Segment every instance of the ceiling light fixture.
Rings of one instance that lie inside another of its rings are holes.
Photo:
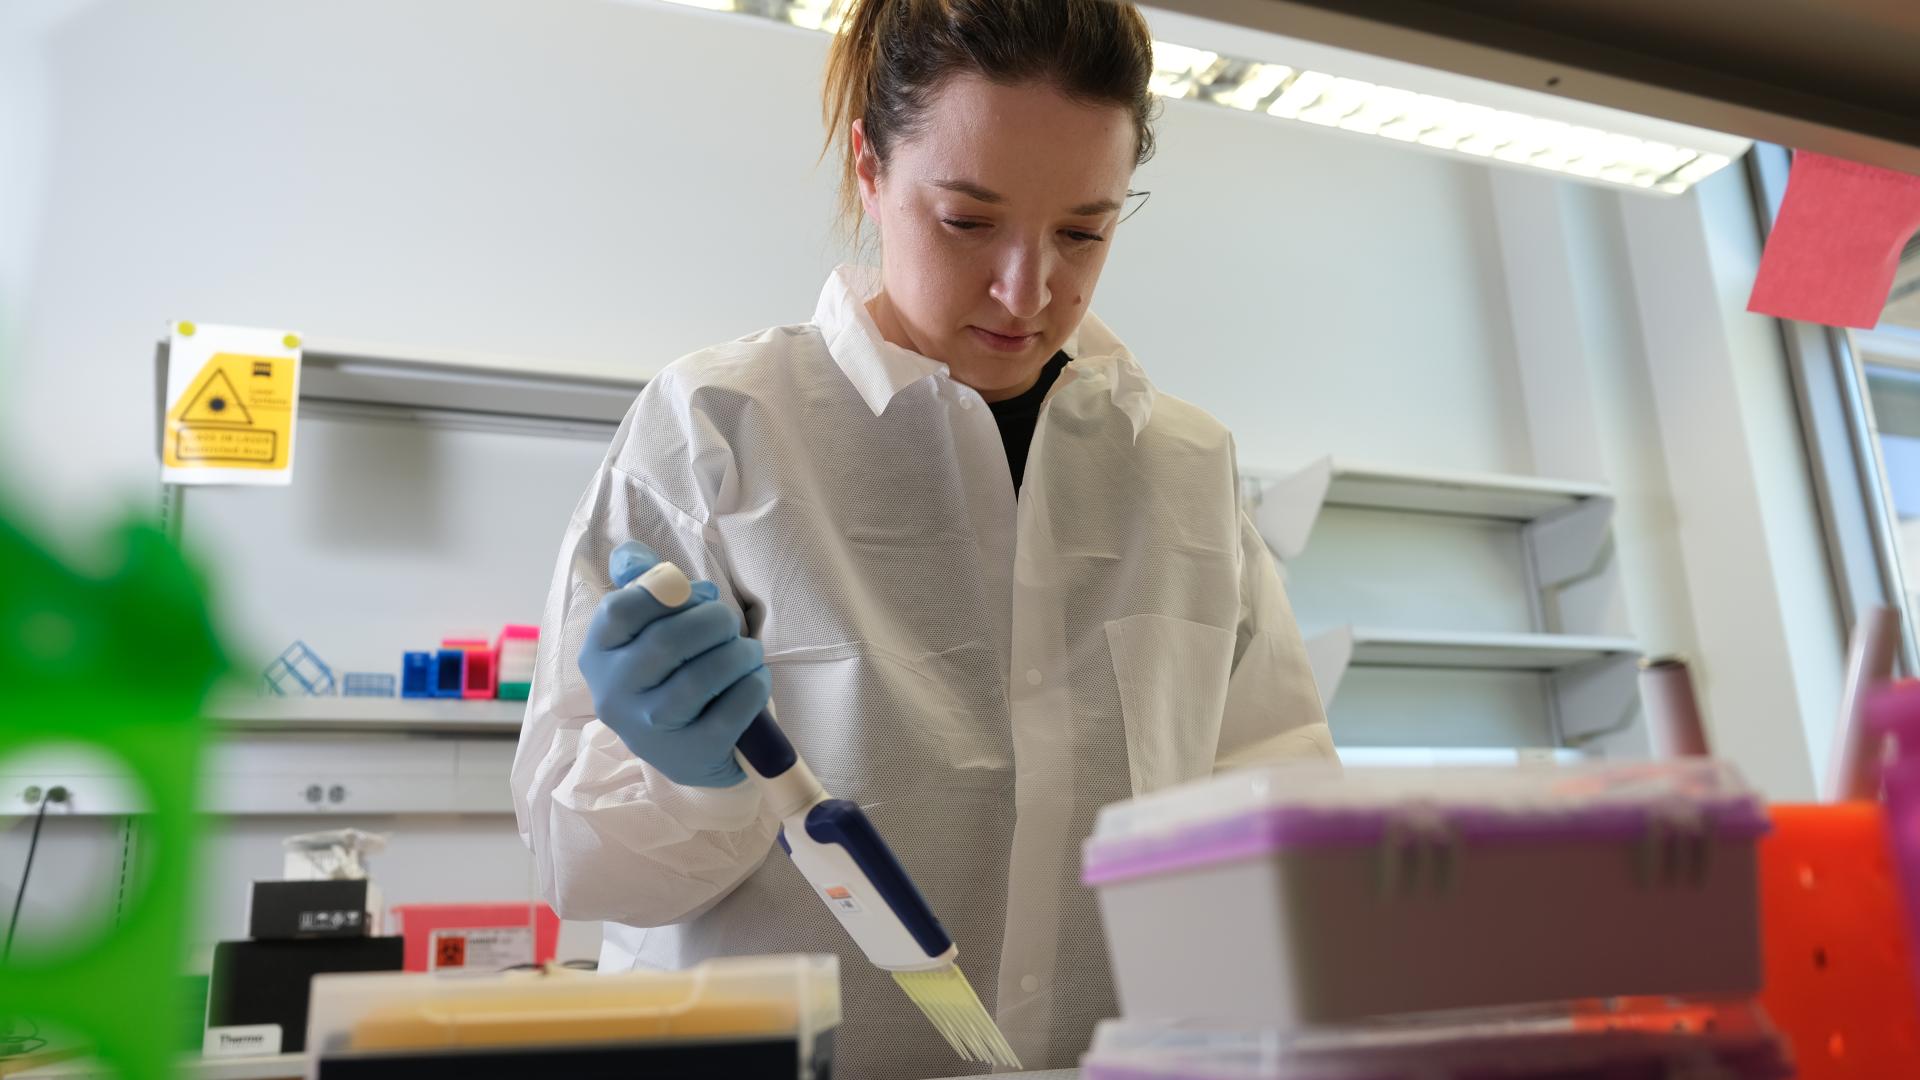
[[[1534,169],[1598,184],[1662,194],[1679,194],[1730,164],[1751,146],[1748,140],[1548,94],[1166,12],[1148,12],[1155,32],[1151,92],[1168,99],[1193,101],[1396,142],[1502,166]],[[754,15],[810,30],[839,32],[850,0],[660,0],[674,5]],[[1204,41],[1221,46],[1219,51],[1178,44],[1172,40]],[[1286,64],[1252,58],[1284,55]]]

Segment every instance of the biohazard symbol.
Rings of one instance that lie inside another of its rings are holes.
[[[466,962],[466,938],[462,936],[439,936],[436,942],[435,967],[439,968],[464,967]]]
[[[203,426],[236,427],[252,426],[254,422],[252,415],[240,398],[224,369],[217,368],[202,383],[179,418],[182,424]]]

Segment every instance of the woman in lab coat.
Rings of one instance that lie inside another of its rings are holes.
[[[836,1048],[840,1076],[903,1078],[953,1075],[967,1070],[891,980],[869,965],[785,858],[769,858],[776,830],[728,751],[770,692],[780,723],[832,793],[865,806],[957,943],[974,985],[1029,1069],[1071,1066],[1115,1005],[1095,900],[1078,882],[1079,849],[1102,805],[1241,763],[1334,755],[1304,651],[1270,554],[1242,511],[1232,437],[1205,411],[1154,390],[1141,363],[1088,308],[1124,213],[1132,171],[1152,153],[1149,30],[1136,9],[1104,0],[865,0],[855,4],[830,60],[825,103],[849,206],[876,228],[881,266],[841,268],[826,283],[813,317],[683,357],[646,385],[571,518],[546,610],[533,695],[513,774],[518,819],[546,896],[567,919],[607,920],[602,970],[687,966],[715,956],[780,952],[840,952],[847,1017]],[[689,607],[666,613],[640,590],[615,591],[661,557],[706,581]]]

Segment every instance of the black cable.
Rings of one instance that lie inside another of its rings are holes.
[[[113,922],[115,928],[120,925],[124,916],[134,841],[136,817],[130,814],[122,819],[122,847],[118,886],[116,893]]]
[[[29,1031],[23,1035],[0,1032],[0,1061],[21,1057],[42,1050],[47,1044],[48,1040],[40,1036],[38,1027],[28,1023]]]
[[[21,1057],[32,1054],[45,1048],[48,1040],[38,1037],[28,1037],[17,1039],[6,1037],[0,1037],[0,1060],[4,1060]]]
[[[12,912],[10,916],[4,947],[0,947],[0,967],[9,960],[19,918],[24,906],[24,897],[49,803],[67,801],[68,793],[64,787],[54,786],[46,791],[39,804]],[[21,1057],[35,1052],[47,1046],[47,1040],[41,1036],[38,1027],[29,1021],[24,1035],[12,1032],[10,1023],[0,1026],[0,1060]]]
[[[56,786],[48,789],[43,795],[37,811],[20,879],[3,949],[0,949],[0,965],[5,965],[9,961],[18,923],[24,904],[24,897],[49,803],[56,801],[65,802],[66,792],[64,788]]]

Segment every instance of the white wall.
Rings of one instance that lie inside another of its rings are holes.
[[[1826,765],[1839,696],[1843,641],[1788,369],[1776,323],[1744,311],[1760,252],[1751,194],[1741,170],[1732,168],[1681,199],[1650,199],[1508,170],[1486,173],[1490,231],[1497,236],[1504,291],[1492,331],[1509,328],[1516,362],[1521,439],[1539,473],[1607,483],[1616,495],[1612,567],[1576,600],[1586,625],[1567,629],[1635,636],[1645,654],[1688,657],[1713,746],[1773,798],[1808,798]],[[1482,589],[1440,589],[1431,581],[1492,583],[1498,571],[1472,565],[1424,532],[1418,559],[1402,555],[1391,569],[1356,573],[1345,555],[1382,541],[1374,528],[1342,543],[1346,573],[1332,577],[1343,612],[1422,596],[1426,612],[1445,611],[1449,626],[1522,630]],[[1448,742],[1525,712],[1486,692],[1455,699],[1440,682],[1421,682],[1402,697],[1408,728],[1440,718]],[[1312,613],[1328,580],[1308,580],[1313,549],[1297,565],[1293,593],[1303,612]],[[1361,704],[1343,687],[1334,717]],[[1352,583],[1392,593],[1363,594]]]
[[[66,506],[147,493],[152,471],[148,345],[169,318],[295,327],[317,336],[480,350],[604,369],[648,370],[701,345],[810,315],[821,276],[839,257],[829,226],[833,170],[815,167],[822,37],[755,21],[607,0],[431,0],[256,4],[243,0],[97,1],[54,26],[44,56],[51,114],[20,400],[36,401],[13,438],[26,448],[62,431],[71,449],[37,470],[36,491]],[[1498,264],[1488,257],[1478,169],[1176,102],[1162,121],[1163,154],[1139,178],[1157,196],[1124,231],[1098,300],[1167,388],[1212,406],[1239,431],[1249,460],[1291,458],[1330,447],[1468,468],[1526,469],[1509,417],[1511,356],[1482,327],[1497,315]],[[1382,360],[1404,373],[1406,394],[1381,397],[1369,372]],[[89,408],[61,408],[84,386]]]
[[[1505,318],[1500,259],[1493,244],[1484,170],[1349,133],[1300,130],[1261,117],[1189,102],[1169,102],[1162,118],[1160,155],[1140,172],[1135,186],[1156,192],[1146,208],[1125,227],[1096,304],[1142,359],[1159,385],[1212,410],[1235,431],[1245,465],[1290,466],[1326,453],[1435,468],[1513,472],[1531,471]],[[1382,386],[1381,371],[1392,371],[1392,386]]]
[[[1825,764],[1838,704],[1843,641],[1785,355],[1776,323],[1744,311],[1760,252],[1751,194],[1741,169],[1729,169],[1680,200],[1641,198],[1524,176],[1498,176],[1494,186],[1503,230],[1528,230],[1533,240],[1514,249],[1508,277],[1518,323],[1530,308],[1565,308],[1555,327],[1521,358],[1522,370],[1537,381],[1543,372],[1579,390],[1531,410],[1534,443],[1616,491],[1615,541],[1625,613],[1645,653],[1688,657],[1712,747],[1775,798],[1810,798]],[[1557,267],[1528,261],[1529,254],[1563,248]],[[1566,431],[1584,429],[1567,447]]]
[[[805,34],[608,2],[534,3],[513,0],[257,4],[228,0],[154,4],[101,0],[57,27],[47,40],[51,140],[22,389],[42,406],[26,418],[25,446],[81,421],[86,436],[36,478],[43,496],[82,506],[151,490],[150,343],[171,317],[300,328],[312,335],[476,349],[617,370],[652,370],[685,351],[774,322],[805,319],[831,252],[825,214],[831,178],[812,169],[817,110],[792,87],[817,77],[820,42]],[[88,410],[52,408],[87,387]]]
[[[1704,661],[1699,673],[1712,733],[1723,747],[1739,746],[1750,772],[1776,794],[1811,798],[1814,778],[1823,775],[1838,711],[1844,641],[1781,335],[1775,321],[1745,311],[1761,252],[1745,175],[1731,171],[1711,178],[1690,201],[1622,203],[1621,216],[1674,498],[1686,513],[1677,531],[1688,565],[1687,582]]]
[[[32,4],[18,3],[0,9],[0,160],[11,164],[0,171],[0,379],[4,379],[8,332],[25,308],[25,298],[20,295],[31,259],[32,238],[29,234],[40,200],[39,184],[45,171],[37,167],[44,157],[42,144],[43,120],[46,112],[41,65],[39,12]],[[6,383],[0,381],[0,398],[5,396]]]
[[[3,407],[13,452],[59,443],[16,478],[61,522],[83,522],[154,493],[151,344],[169,318],[293,327],[311,335],[507,354],[576,369],[646,372],[689,350],[776,323],[807,319],[824,272],[841,257],[831,231],[833,170],[815,167],[823,38],[754,21],[609,0],[361,0],[263,5],[242,0],[96,0],[54,20],[38,55],[46,89],[36,246],[8,245],[29,266],[33,301]],[[1325,451],[1467,469],[1525,471],[1530,465],[1514,414],[1513,355],[1498,329],[1501,269],[1488,244],[1484,176],[1474,167],[1175,103],[1161,122],[1162,153],[1138,178],[1155,198],[1124,230],[1097,301],[1165,388],[1213,409],[1235,428],[1248,463],[1290,464]],[[237,829],[213,857],[223,877],[272,872],[273,839],[300,822],[260,822]],[[503,866],[519,866],[510,822],[399,821],[397,844],[473,843],[476,828],[496,837]],[[405,856],[381,864],[395,900],[506,882],[410,877]],[[230,881],[206,933],[234,932]],[[1379,393],[1383,364],[1404,392]]]
[[[0,138],[11,178],[0,192],[0,225],[32,224],[0,234],[0,267],[19,266],[29,289],[17,360],[0,374],[0,443],[11,477],[60,523],[88,523],[128,501],[148,506],[156,488],[150,346],[169,318],[300,328],[310,335],[503,354],[581,370],[646,372],[696,347],[809,315],[821,277],[841,256],[831,231],[833,170],[815,167],[823,38],[750,20],[609,0],[168,0],[97,0],[51,10],[32,70],[0,65],[0,87],[39,78],[38,112]],[[1235,429],[1246,464],[1289,465],[1328,452],[1392,464],[1505,472],[1535,469],[1517,352],[1488,176],[1481,168],[1353,137],[1173,102],[1161,122],[1162,153],[1137,178],[1154,200],[1123,230],[1095,305],[1128,339],[1161,386],[1213,410]],[[393,900],[441,898],[435,890],[505,888],[520,857],[508,818],[392,822],[411,846],[382,866]],[[1633,592],[1666,594],[1682,571],[1660,533],[1673,505],[1654,491],[1623,549],[1654,553],[1624,564]],[[273,838],[305,823],[257,822],[234,830],[212,859],[226,877],[271,872]],[[1612,386],[1598,406],[1630,426],[1646,413],[1649,384],[1638,377]],[[1658,478],[1660,445],[1629,440],[1608,451],[1609,467]],[[1601,311],[1632,293],[1616,258],[1586,283]],[[474,855],[476,877],[442,879],[415,870],[454,846]],[[1592,222],[1571,250],[1578,259],[1618,241]],[[1630,353],[1634,343],[1600,319],[1601,349]],[[1652,624],[1684,637],[1689,610],[1681,604]],[[218,906],[205,933],[237,933],[232,909]],[[17,857],[19,828],[0,836],[0,860]],[[1397,686],[1375,688],[1383,701],[1419,701]]]
[[[1652,376],[1645,358],[1639,313],[1629,271],[1618,194],[1580,185],[1555,185],[1557,217],[1577,258],[1569,260],[1578,321],[1573,333],[1585,346],[1576,359],[1588,376],[1603,472],[1616,492],[1615,545],[1632,629],[1648,655],[1699,656],[1698,637],[1687,596],[1686,569],[1678,538],[1679,511],[1667,472],[1667,451],[1658,422]]]

